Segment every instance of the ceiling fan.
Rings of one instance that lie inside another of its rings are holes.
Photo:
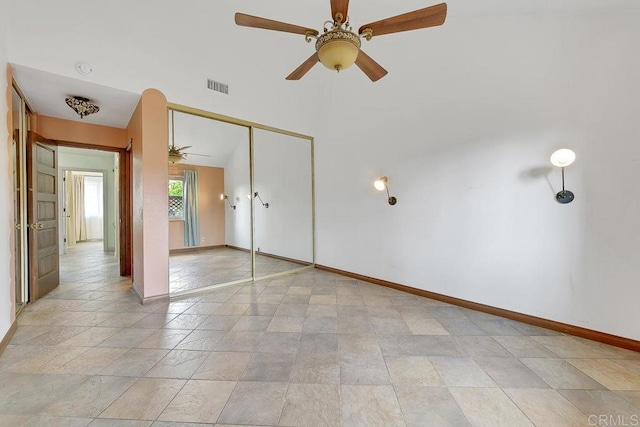
[[[193,146],[175,147],[175,135],[174,116],[174,112],[175,111],[171,110],[171,144],[168,150],[168,158],[170,163],[178,163],[187,158],[187,155],[192,155],[206,157],[212,157],[209,155],[184,152],[182,151],[192,147]]]
[[[369,41],[373,37],[388,34],[443,25],[446,18],[447,4],[443,3],[363,25],[359,29],[357,34],[353,32],[349,22],[348,10],[349,0],[331,0],[332,20],[325,22],[324,32],[320,34],[317,30],[241,13],[235,13],[235,21],[237,25],[304,35],[307,42],[316,39],[315,47],[316,52],[285,78],[289,80],[299,80],[318,62],[333,70],[340,71],[349,67],[354,63],[374,82],[385,76],[388,72],[360,49],[361,43],[360,36]]]

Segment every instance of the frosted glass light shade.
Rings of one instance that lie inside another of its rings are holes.
[[[559,149],[552,154],[550,160],[553,166],[564,168],[572,164],[575,160],[576,156],[572,150],[568,149]]]
[[[352,43],[347,41],[336,40],[324,44],[318,51],[319,60],[326,68],[333,70],[343,70],[348,68],[355,63],[359,52],[359,48]]]
[[[374,182],[374,186],[376,190],[380,191],[384,191],[386,188],[388,179],[385,175]]]

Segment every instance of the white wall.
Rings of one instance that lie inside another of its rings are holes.
[[[250,201],[247,197],[251,192],[250,184],[249,143],[249,134],[247,130],[247,139],[245,144],[237,144],[237,148],[233,152],[224,168],[224,190],[231,204],[236,206],[235,211],[225,202],[225,238],[226,244],[245,249],[251,249],[251,206]]]
[[[622,12],[519,16],[486,16],[454,20],[423,37],[413,53],[391,47],[412,41],[407,34],[383,40],[376,57],[391,73],[374,86],[350,74],[348,84],[336,84],[326,99],[357,99],[358,109],[330,116],[331,126],[319,127],[316,135],[318,251],[318,263],[464,299],[640,340],[637,303],[640,299],[640,199],[637,188],[640,177],[640,102],[640,56],[640,13]],[[551,169],[549,155],[559,147],[571,147],[577,154],[576,164],[567,170],[567,187],[577,196],[571,205],[556,204],[554,194],[560,187],[560,171]],[[399,198],[397,206],[388,206],[385,196],[372,188],[374,178],[388,174],[391,194]],[[341,100],[326,109],[338,110]]]
[[[0,16],[0,85],[2,95],[0,99],[0,153],[0,169],[1,173],[0,180],[0,301],[0,340],[3,338],[11,325],[13,319],[12,292],[13,281],[11,275],[11,265],[14,261],[10,249],[10,243],[13,238],[11,231],[13,229],[12,162],[9,149],[7,127],[7,112],[10,107],[7,102],[5,89],[7,85],[6,73],[7,55],[7,14],[3,13]],[[0,10],[6,11],[8,7],[8,1],[0,0]]]
[[[311,153],[311,142],[308,140],[264,130],[254,129],[254,189],[258,192],[265,203],[269,203],[269,208],[263,207],[258,198],[255,202],[255,234],[256,249],[266,253],[308,262],[313,262],[312,203]]]
[[[97,152],[93,150],[83,150],[77,149],[78,152],[70,153],[63,150],[59,152],[59,188],[62,188],[63,169],[74,170],[87,170],[104,171],[104,178],[106,185],[104,189],[106,197],[106,202],[104,206],[104,221],[106,224],[105,247],[108,252],[115,251],[116,237],[115,198],[114,161],[115,153]],[[60,251],[63,252],[63,236],[60,236]],[[62,212],[59,213],[60,222],[66,218]],[[62,210],[64,204],[60,201],[59,205]],[[62,221],[60,225],[60,230],[62,230]]]

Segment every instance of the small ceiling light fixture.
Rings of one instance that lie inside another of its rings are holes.
[[[92,74],[93,70],[92,66],[89,64],[85,62],[78,62],[76,65],[76,70],[77,70],[79,74],[87,76]]]
[[[228,196],[225,194],[221,194],[220,199],[222,200],[226,200],[230,207],[234,210],[236,210],[236,205],[232,205],[230,201],[229,200]]]
[[[100,108],[95,104],[91,103],[89,99],[79,96],[69,96],[65,98],[66,104],[71,108],[79,115],[81,119],[86,116],[92,114],[99,112]]]
[[[561,168],[562,174],[562,190],[556,194],[556,201],[562,204],[567,204],[573,201],[575,197],[573,192],[565,189],[565,168],[571,165],[575,161],[576,155],[571,149],[559,149],[552,154],[550,160],[553,166]]]
[[[258,198],[261,203],[265,208],[269,208],[269,203],[265,203],[261,198],[258,192],[255,192],[254,194],[254,198]]]
[[[374,181],[374,186],[376,190],[380,191],[384,191],[386,190],[388,198],[388,203],[391,205],[395,205],[397,202],[397,198],[392,196],[390,196],[388,188],[388,178],[387,176],[383,176],[378,179],[379,180]]]

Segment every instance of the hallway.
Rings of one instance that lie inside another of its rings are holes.
[[[18,318],[19,328],[0,360],[0,426],[175,426],[184,423],[255,425],[490,425],[588,425],[588,415],[614,414],[629,420],[640,413],[640,353],[619,349],[316,270],[223,289],[177,302],[140,305],[128,280],[118,277],[116,259],[99,250],[81,251],[70,250],[62,272],[62,286],[31,306]]]

